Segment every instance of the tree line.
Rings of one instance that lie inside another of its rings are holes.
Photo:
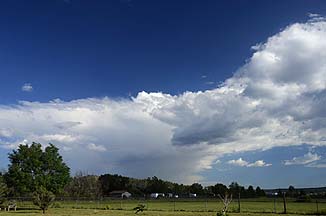
[[[144,179],[131,178],[119,175],[105,174],[100,176],[84,174],[80,172],[73,177],[70,176],[70,169],[64,162],[62,157],[59,153],[59,149],[51,143],[43,149],[40,143],[33,142],[31,145],[21,145],[15,150],[9,153],[9,163],[8,170],[0,173],[0,205],[6,202],[7,197],[33,197],[34,204],[40,207],[44,213],[57,196],[94,198],[110,196],[111,191],[121,190],[125,190],[131,193],[135,197],[147,197],[152,193],[160,193],[177,195],[180,197],[186,197],[190,194],[195,194],[199,197],[216,197],[219,193],[223,195],[227,193],[236,195],[241,193],[242,197],[256,197],[265,196],[264,191],[259,187],[250,186],[246,188],[235,182],[231,183],[228,187],[220,183],[210,186],[205,187],[198,183],[194,183],[191,185],[180,184],[162,180],[155,176]]]
[[[131,178],[115,174],[106,174],[98,176],[84,174],[80,172],[75,177],[74,176],[65,188],[65,195],[73,197],[86,197],[93,198],[110,196],[111,191],[118,191],[125,190],[131,193],[135,197],[148,197],[152,193],[158,193],[178,195],[178,197],[189,197],[189,194],[195,194],[199,197],[216,197],[220,194],[223,195],[227,193],[232,194],[236,197],[240,193],[243,198],[252,198],[265,196],[265,193],[259,186],[255,188],[252,185],[246,188],[233,181],[229,186],[219,183],[214,185],[205,187],[198,183],[194,183],[189,185],[180,184],[162,180],[155,176],[144,179]]]

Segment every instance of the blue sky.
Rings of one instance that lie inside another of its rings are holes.
[[[121,0],[99,1],[64,0],[42,1],[5,0],[0,2],[0,76],[0,168],[7,166],[6,154],[19,144],[34,141],[45,143],[51,142],[59,146],[65,158],[74,171],[85,170],[96,174],[111,172],[138,177],[157,176],[167,179],[187,183],[197,181],[207,184],[215,182],[229,183],[234,180],[246,185],[253,184],[265,187],[286,187],[290,184],[297,186],[323,186],[326,175],[325,133],[326,123],[324,110],[326,94],[324,43],[326,3],[318,0],[256,1],[223,1]],[[281,179],[277,174],[282,172],[288,174]],[[93,161],[85,161],[84,157],[92,157]],[[145,167],[142,171],[137,171],[137,166]]]
[[[126,97],[130,94],[135,95],[140,91],[160,91],[176,94],[186,91],[204,90],[214,87],[208,82],[221,82],[230,77],[252,54],[251,46],[264,40],[289,24],[307,19],[307,13],[323,13],[326,9],[326,4],[321,1],[290,1],[281,2],[269,1],[174,1],[116,0],[91,2],[75,0],[32,1],[15,0],[11,1],[2,1],[0,10],[2,32],[0,36],[2,86],[0,98],[3,103],[15,103],[19,100],[47,101],[57,97],[66,100],[89,97]],[[25,83],[32,83],[36,91],[31,94],[23,94],[19,88]],[[207,79],[200,79],[205,74]]]

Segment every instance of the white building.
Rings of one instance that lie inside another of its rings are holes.
[[[196,198],[197,196],[197,194],[193,193],[189,193],[189,197],[192,198]]]
[[[110,192],[110,197],[125,198],[130,198],[132,194],[127,191],[123,190],[119,190],[121,191],[114,191]]]
[[[165,197],[165,194],[163,193],[152,193],[151,192],[150,197],[153,198]]]

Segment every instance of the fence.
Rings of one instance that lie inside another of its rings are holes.
[[[55,202],[52,207],[55,208],[80,209],[118,210],[132,211],[138,204],[144,204],[146,210],[153,211],[175,211],[198,212],[216,212],[221,210],[223,206],[222,202],[216,198],[203,199],[205,198],[179,199],[175,198],[167,199],[115,199],[107,197],[103,197],[94,199],[86,198],[79,198],[57,197]],[[248,213],[283,213],[283,201],[279,198],[275,199],[271,198],[264,198],[260,199],[241,199],[241,212]],[[326,213],[326,199],[320,199],[309,202],[295,202],[295,200],[287,199],[287,213],[302,214]],[[28,197],[17,197],[15,198],[8,198],[8,200],[15,200],[18,210],[23,209],[37,209],[33,204],[32,199]],[[238,212],[238,203],[235,199],[229,206],[229,212]]]

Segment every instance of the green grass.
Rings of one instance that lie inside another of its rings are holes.
[[[209,199],[211,200],[180,200],[180,199],[175,202],[172,200],[113,200],[91,201],[57,201],[52,208],[48,211],[48,215],[70,216],[79,215],[112,215],[116,216],[123,215],[135,215],[133,209],[135,207],[139,204],[145,204],[147,210],[137,215],[158,216],[169,216],[173,215],[188,216],[207,216],[216,215],[216,213],[222,209],[222,203],[218,200]],[[235,215],[239,216],[246,215],[253,215],[257,216],[262,215],[274,215],[274,205],[273,200],[264,199],[248,200],[250,199],[241,201],[241,214],[237,213],[238,205],[236,200],[232,202],[229,208],[231,215]],[[291,215],[313,215],[316,211],[316,202],[306,203],[297,203],[289,200],[287,204],[287,212]],[[8,213],[0,212],[0,215],[11,215],[15,214],[26,215],[39,215],[40,211],[33,206],[31,202],[21,202],[17,200],[18,212],[10,212]],[[283,213],[283,204],[281,200],[277,200],[276,205],[277,214]],[[319,202],[319,212],[323,212],[326,216],[326,202]]]
[[[134,211],[118,210],[101,210],[79,209],[50,209],[45,215],[52,216],[52,215],[59,216],[88,216],[92,215],[97,216],[135,216]],[[216,216],[216,212],[180,212],[158,211],[145,211],[136,215],[143,216]],[[0,212],[0,215],[7,216],[21,215],[28,216],[37,216],[42,215],[41,211],[33,210],[22,210],[15,212]],[[267,215],[265,213],[230,213],[229,216],[260,216]],[[299,216],[299,214],[289,214],[289,216]],[[267,214],[268,216],[275,216],[279,214]]]

